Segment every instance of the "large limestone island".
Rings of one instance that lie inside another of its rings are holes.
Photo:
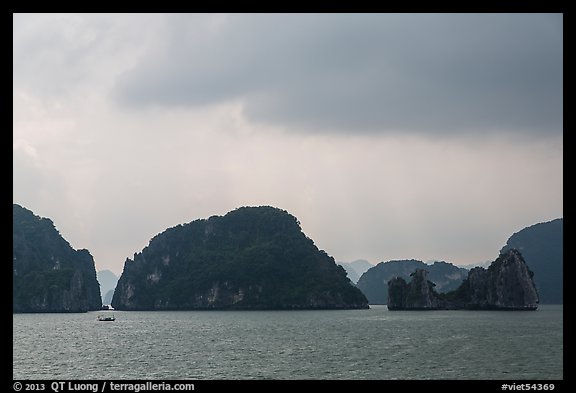
[[[170,228],[152,238],[148,246],[134,256],[133,260],[127,259],[112,300],[112,307],[122,310],[281,309],[368,309],[368,302],[362,292],[349,281],[343,268],[335,263],[334,259],[316,247],[313,241],[304,234],[297,219],[285,211],[271,207],[242,207],[222,216],[214,216]]]
[[[532,274],[519,251],[511,248],[502,254],[486,269],[479,267],[474,268],[469,272],[468,277],[456,290],[443,294],[437,293],[434,288],[435,284],[427,280],[427,271],[423,269],[418,269],[411,274],[412,278],[409,283],[399,276],[388,281],[388,310],[437,310],[442,309],[497,310],[536,310],[539,300]]]
[[[100,289],[96,276],[94,261],[88,250],[74,250],[66,240],[59,233],[50,219],[37,216],[31,211],[26,209],[19,205],[13,204],[13,313],[32,312],[83,312],[101,309]]]

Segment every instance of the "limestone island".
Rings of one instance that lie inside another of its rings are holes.
[[[403,278],[395,277],[388,281],[388,302],[387,306],[389,310],[455,310],[459,309],[470,310],[536,310],[539,302],[538,294],[533,279],[533,274],[526,264],[520,252],[515,249],[510,249],[499,256],[488,268],[477,267],[470,270],[468,276],[456,290],[445,293],[439,293],[434,289],[435,284],[427,279],[427,271],[423,269],[417,269],[411,275],[411,281],[407,283]]]
[[[222,216],[213,216],[207,219],[200,219],[170,228],[152,238],[149,245],[131,259],[127,259],[112,299],[112,306],[118,310],[248,310],[273,309],[368,309],[368,301],[361,291],[350,282],[344,269],[335,263],[334,258],[316,247],[313,241],[304,234],[297,219],[283,210],[268,206],[254,207],[241,207]]]
[[[83,312],[101,310],[101,299],[100,288],[97,279],[94,260],[89,251],[85,249],[75,250],[61,235],[51,219],[38,216],[31,211],[17,204],[13,204],[13,313],[50,313]]]

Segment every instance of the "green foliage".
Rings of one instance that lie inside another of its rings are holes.
[[[88,250],[74,250],[55,228],[51,219],[38,217],[28,210],[14,203],[13,208],[13,312],[35,312],[80,311],[95,310],[101,307],[99,286],[96,277],[94,262]],[[79,272],[77,285],[73,286],[73,277]]]
[[[534,278],[540,299],[540,303],[547,304],[559,304],[563,303],[563,219],[559,218],[548,222],[539,223],[525,228],[511,236],[500,252],[501,254],[510,249],[516,249],[521,250],[522,255],[531,271],[534,273]]]
[[[470,301],[470,285],[469,280],[467,277],[458,288],[452,291],[445,293],[439,293],[438,296],[440,299],[452,302],[467,303]]]
[[[271,207],[244,207],[233,211],[222,217],[213,216],[206,220],[198,220],[171,228],[153,238],[148,246],[126,263],[112,302],[114,308],[126,307],[126,299],[122,300],[122,289],[130,284],[133,289],[138,309],[155,309],[158,304],[168,304],[167,308],[308,308],[312,307],[329,308],[338,302],[345,304],[367,305],[366,298],[347,280],[345,271],[339,266],[325,252],[319,251],[312,241],[303,234],[296,218],[282,210]],[[232,298],[241,292],[243,299],[231,302]],[[214,295],[214,291],[218,291],[214,301],[206,301],[207,297]]]

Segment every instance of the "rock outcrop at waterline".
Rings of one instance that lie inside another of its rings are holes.
[[[470,271],[467,278],[456,290],[443,294],[437,293],[434,288],[435,284],[428,280],[426,270],[418,269],[413,273],[411,281],[407,283],[403,278],[397,277],[388,282],[388,310],[427,310],[450,309],[517,310],[536,310],[539,300],[532,274],[519,251],[515,249],[510,249],[496,259],[487,270],[479,266]]]
[[[239,208],[223,216],[215,216],[170,228],[153,238],[147,247],[126,261],[112,300],[112,306],[119,310],[186,310],[209,309],[345,309],[368,308],[368,302],[364,295],[347,279],[345,270],[323,251],[319,250],[301,230],[299,223],[295,217],[280,209],[265,206]]]
[[[378,263],[377,265],[367,270],[360,278],[357,283],[357,287],[363,292],[368,299],[370,304],[388,304],[388,281],[395,277],[401,277],[405,280],[409,280],[412,273],[417,269],[425,269],[428,274],[428,278],[436,284],[435,288],[439,293],[448,292],[457,288],[463,281],[467,277],[469,270],[443,261],[437,261],[432,264],[427,264],[418,260],[410,259],[412,260],[396,260]]]
[[[412,278],[408,284],[402,277],[395,277],[388,282],[388,302],[387,307],[391,310],[399,310],[408,309],[412,310],[431,309],[439,309],[439,295],[434,289],[435,284],[427,279],[428,272],[424,269],[418,268],[410,275]]]
[[[32,212],[14,203],[13,208],[13,313],[28,312],[83,312],[101,309],[100,289],[96,276],[94,261],[88,250],[74,250],[55,228],[51,219],[38,217]]]

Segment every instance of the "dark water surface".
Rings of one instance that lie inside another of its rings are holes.
[[[109,311],[80,314],[13,314],[13,379],[397,379],[563,379],[563,307],[559,305],[544,305],[534,312],[474,311],[412,311],[391,312],[384,306],[373,306],[368,310],[330,311],[223,311],[131,312]],[[97,322],[97,314],[112,314],[117,318],[115,322]]]

